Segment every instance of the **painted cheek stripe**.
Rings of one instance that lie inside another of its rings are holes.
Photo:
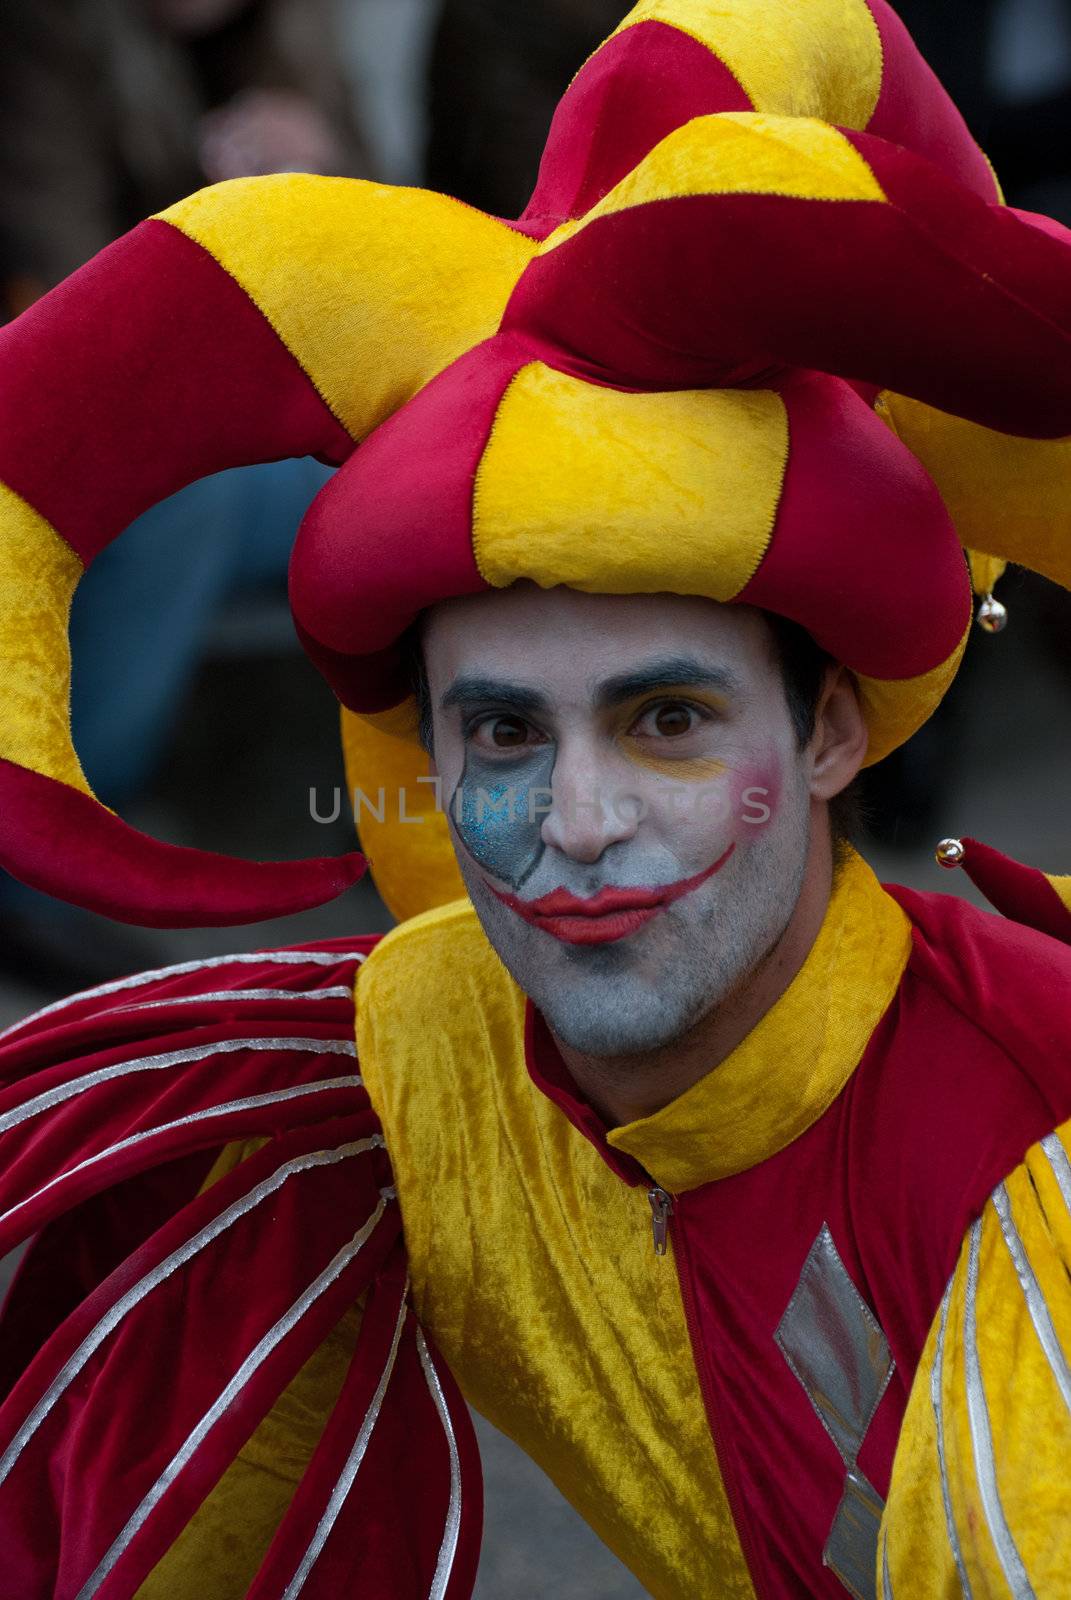
[[[520,888],[541,860],[545,846],[542,837],[544,808],[539,805],[539,796],[549,794],[557,747],[550,743],[535,756],[513,766],[483,759],[471,748],[450,806],[456,830],[469,854],[479,865],[515,890]]]

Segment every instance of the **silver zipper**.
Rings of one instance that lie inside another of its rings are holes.
[[[647,1196],[651,1207],[654,1250],[656,1256],[662,1257],[666,1254],[668,1242],[668,1223],[673,1210],[673,1197],[661,1188],[656,1186],[649,1191]]]

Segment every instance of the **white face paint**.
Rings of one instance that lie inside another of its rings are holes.
[[[753,609],[676,596],[600,596],[518,583],[511,589],[438,605],[428,615],[423,641],[433,716],[434,750],[461,871],[486,934],[509,971],[565,1043],[589,1055],[622,1055],[670,1044],[735,991],[779,940],[799,898],[809,845],[810,803],[806,757],[799,749],[766,620]]]

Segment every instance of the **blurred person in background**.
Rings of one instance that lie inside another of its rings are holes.
[[[335,10],[329,0],[9,0],[0,11],[0,263],[4,315],[12,317],[127,229],[203,184],[288,170],[362,177],[369,167],[352,108],[351,87],[339,69]],[[284,598],[287,561],[301,515],[330,472],[307,458],[232,471],[201,480],[149,511],[94,563],[79,593],[71,622],[75,658],[71,717],[91,782],[112,805],[128,804],[143,793],[167,744],[212,623],[231,599],[258,590]],[[7,883],[0,926],[0,964],[35,978],[44,963],[54,983],[92,981],[130,962],[121,934],[87,940],[76,919]]]
[[[0,16],[0,216],[4,217],[6,306],[9,316],[136,223],[207,182],[286,170],[365,176],[369,166],[353,116],[351,90],[339,71],[333,6],[326,0],[9,0]]]

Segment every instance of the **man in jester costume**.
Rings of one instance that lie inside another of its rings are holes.
[[[351,783],[399,797],[361,841],[399,928],[386,937],[239,956],[123,979],[29,1018],[0,1047],[0,1250],[32,1239],[0,1322],[0,1542],[6,1595],[35,1597],[447,1597],[471,1593],[480,1531],[479,1462],[461,1394],[531,1454],[656,1598],[1071,1594],[1071,892],[971,841],[946,843],[1007,915],[881,885],[830,825],[838,794],[925,722],[954,677],[979,593],[1014,559],[1060,582],[1071,579],[1071,234],[1003,205],[991,168],[884,0],[642,0],[577,75],[556,114],[532,204],[509,223],[431,193],[295,174],[219,185],[143,223],[3,332],[0,860],[25,882],[134,923],[240,923],[323,901],[356,879],[363,859],[256,865],[173,848],[134,833],[90,795],[69,738],[66,612],[84,564],[157,498],[220,468],[308,453],[340,466],[299,530],[290,593],[301,639],[340,700]]]

